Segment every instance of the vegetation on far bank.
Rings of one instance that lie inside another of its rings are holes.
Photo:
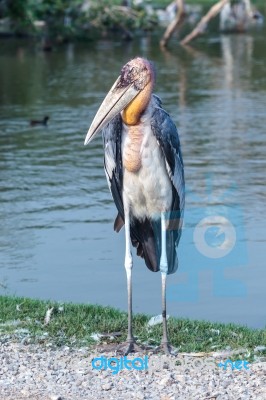
[[[58,346],[69,345],[74,347],[87,346],[92,346],[96,343],[92,336],[94,334],[104,334],[102,340],[117,343],[125,341],[127,332],[127,313],[110,307],[103,307],[98,305],[63,303],[48,301],[35,300],[27,298],[4,296],[0,296],[0,340],[14,340],[26,343],[41,343],[45,345],[54,345]],[[257,357],[266,356],[266,328],[258,330],[232,324],[213,323],[206,321],[200,321],[185,319],[169,318],[168,327],[172,345],[182,352],[207,352],[222,351],[226,349],[244,349],[248,350],[242,356],[251,360]],[[140,343],[145,343],[151,345],[160,345],[162,330],[161,323],[152,327],[148,327],[149,316],[142,314],[136,314],[133,318],[134,335]]]
[[[157,31],[160,27],[158,16],[156,9],[164,9],[172,2],[168,0],[145,0],[136,2],[132,1],[114,0],[37,0],[3,0],[0,4],[0,32],[5,33],[5,30],[9,32],[20,36],[37,35],[57,41],[64,41],[71,38],[90,39],[112,33],[120,33],[122,37],[127,39],[132,37],[136,32]],[[201,5],[206,9],[217,2],[217,0],[186,0],[186,5]],[[265,4],[263,0],[252,0],[252,4],[257,7],[265,8]],[[130,7],[125,6],[130,3]]]
[[[33,0],[8,0],[0,4],[0,19],[9,18],[12,30],[19,35],[40,33],[51,37],[60,36],[65,39],[74,37],[81,38],[90,38],[106,32],[119,31],[126,35],[130,35],[130,32],[139,29],[148,31],[153,29],[157,23],[156,15],[152,13],[147,13],[145,3],[137,5],[132,4],[131,8],[123,6],[123,1],[117,0],[55,0],[41,0],[37,1]]]

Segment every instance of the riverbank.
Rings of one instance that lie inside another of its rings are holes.
[[[62,346],[81,347],[85,346],[94,348],[96,343],[113,343],[118,344],[126,339],[127,331],[127,313],[118,310],[110,307],[104,307],[96,305],[75,304],[36,300],[19,297],[0,296],[0,342],[11,341],[26,344],[41,344],[45,346]],[[186,319],[179,319],[170,317],[168,321],[169,333],[172,345],[180,352],[214,352],[226,350],[247,349],[243,356],[252,361],[265,356],[266,352],[266,329],[258,330],[232,324],[213,323],[206,321],[194,321]],[[160,345],[162,324],[153,324],[149,323],[151,317],[143,314],[135,314],[133,318],[134,334],[140,343],[155,346]]]
[[[105,356],[108,360],[112,357],[120,358],[115,350],[108,350],[108,344],[115,344],[114,348],[126,338],[127,322],[127,314],[113,308],[94,305],[77,304],[35,300],[19,297],[0,296],[0,400],[71,400],[108,399],[133,399],[175,400],[205,399],[228,400],[235,398],[263,400],[266,394],[263,382],[266,370],[266,330],[255,330],[231,324],[223,324],[183,319],[169,318],[169,332],[172,344],[179,353],[172,356],[154,353],[153,349],[128,355],[127,360],[147,357],[147,368],[142,370],[122,367],[114,372],[110,365],[106,369],[93,361],[95,357]],[[137,314],[133,319],[134,333],[139,343],[154,346],[160,344],[162,324],[151,325],[150,316]],[[92,367],[98,365],[98,369]]]

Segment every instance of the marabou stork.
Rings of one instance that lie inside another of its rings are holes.
[[[120,75],[103,101],[89,129],[84,144],[88,144],[98,132],[102,130],[104,145],[104,166],[108,184],[118,211],[114,224],[114,230],[118,232],[125,224],[125,266],[127,278],[128,304],[128,325],[127,348],[125,354],[134,351],[134,338],[132,332],[132,260],[130,241],[137,250],[137,255],[143,257],[148,268],[153,272],[160,271],[162,278],[162,302],[163,334],[161,346],[167,354],[170,350],[167,331],[166,308],[166,275],[175,272],[178,266],[177,248],[181,234],[185,197],[184,171],[179,139],[177,130],[171,118],[162,107],[160,99],[152,93],[155,79],[155,73],[152,65],[148,60],[138,57],[128,62],[122,69]]]

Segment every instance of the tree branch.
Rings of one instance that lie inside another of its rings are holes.
[[[163,48],[165,48],[169,40],[173,34],[175,30],[178,30],[182,24],[185,16],[184,4],[184,0],[176,0],[177,6],[177,13],[176,17],[170,24],[166,30],[160,42],[160,46]]]
[[[214,5],[213,5],[207,13],[200,21],[190,34],[187,35],[181,42],[182,45],[185,45],[196,37],[203,33],[209,21],[217,15],[229,0],[220,0]]]

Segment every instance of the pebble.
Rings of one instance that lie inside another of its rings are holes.
[[[161,355],[149,354],[149,365],[157,366],[152,370],[141,371],[124,369],[114,374],[109,370],[100,370],[92,369],[92,359],[101,355],[95,350],[90,352],[88,348],[77,349],[68,347],[60,347],[19,343],[10,338],[0,341],[0,400],[55,400],[130,399],[134,398],[140,400],[229,400],[233,399],[250,400],[266,400],[265,378],[266,372],[266,361],[257,361],[250,364],[250,370],[237,371],[225,370],[214,364],[210,369],[210,362],[204,363],[202,356],[197,367],[194,358],[180,354],[176,356],[177,365],[170,361],[166,369]],[[129,355],[127,359],[145,356],[136,352],[133,356]],[[108,358],[116,356],[111,353],[103,353]]]
[[[137,392],[135,393],[134,394],[134,398],[139,399],[137,400],[141,400],[145,399],[145,395],[141,392]]]
[[[112,388],[112,384],[111,383],[107,383],[103,385],[102,384],[102,389],[106,391],[110,390]]]
[[[160,380],[159,385],[166,386],[166,385],[170,385],[172,382],[172,378],[171,376],[168,376],[164,377],[164,378]]]
[[[187,379],[185,375],[177,374],[176,373],[175,378],[178,382],[182,383],[186,382]]]

